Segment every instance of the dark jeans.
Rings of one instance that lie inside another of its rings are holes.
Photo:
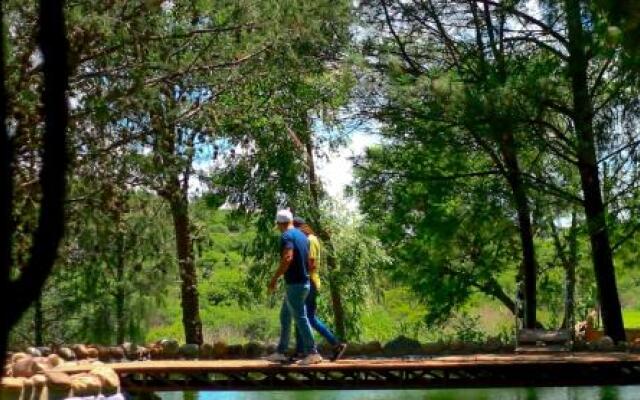
[[[307,317],[312,328],[320,334],[330,344],[334,346],[340,343],[336,337],[324,324],[316,315],[318,292],[313,283],[311,283],[311,288],[306,300]],[[296,351],[299,353],[303,353],[302,341],[296,326]]]

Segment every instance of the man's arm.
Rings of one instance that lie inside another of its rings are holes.
[[[285,274],[291,264],[293,257],[293,248],[285,248],[282,254],[279,267],[276,271],[268,287],[270,292],[274,292],[277,285],[277,281],[279,277]]]
[[[309,273],[310,273],[316,270],[316,259],[314,258],[309,257]]]

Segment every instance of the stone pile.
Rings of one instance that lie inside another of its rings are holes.
[[[12,398],[39,400],[47,400],[51,398],[63,398],[97,396],[111,396],[113,400],[122,400],[120,393],[120,382],[118,376],[112,368],[97,360],[66,361],[57,353],[46,352],[39,349],[29,348],[26,352],[12,353],[5,363],[5,376],[2,380],[3,392],[7,398]],[[92,367],[88,373],[68,374],[55,369],[65,364],[87,364]],[[97,356],[96,352],[89,352],[93,356]]]

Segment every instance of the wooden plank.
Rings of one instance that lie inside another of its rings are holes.
[[[522,329],[517,332],[518,342],[525,342],[534,343],[539,341],[544,342],[568,342],[571,338],[571,333],[567,330],[552,330],[530,329]]]
[[[311,366],[283,365],[262,360],[200,360],[196,361],[174,360],[167,360],[115,363],[108,365],[119,373],[177,373],[229,371],[243,371],[256,372],[274,370],[308,370],[331,371],[386,370],[403,370],[441,368],[449,369],[473,366],[490,366],[552,364],[579,364],[633,362],[640,363],[640,355],[621,353],[564,353],[560,354],[530,354],[508,355],[480,355],[436,357],[427,359],[347,359],[336,362],[325,362]],[[93,365],[71,365],[67,364],[53,369],[60,372],[75,373],[86,372],[92,369]]]

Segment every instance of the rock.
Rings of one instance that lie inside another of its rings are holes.
[[[359,356],[363,355],[364,345],[363,345],[359,343],[350,343],[345,351],[345,355],[348,356]],[[333,349],[328,350],[328,354],[332,353]]]
[[[67,347],[60,347],[57,352],[57,353],[63,360],[68,361],[73,361],[77,359],[75,352],[71,349]]]
[[[12,364],[18,361],[19,359],[27,357],[31,357],[31,356],[27,354],[22,352],[18,352],[11,355],[10,361],[11,363]]]
[[[213,354],[216,359],[220,359],[227,358],[228,354],[228,347],[226,343],[222,342],[215,342],[213,346]]]
[[[595,349],[601,351],[613,351],[615,347],[615,343],[614,342],[610,337],[606,336],[603,337],[594,342],[595,346]]]
[[[150,357],[150,352],[148,348],[142,346],[138,346],[137,351],[138,356],[138,360],[141,361],[148,360]]]
[[[429,342],[422,345],[422,354],[429,355],[438,355],[443,353],[445,349],[445,345],[441,342]]]
[[[254,358],[261,357],[265,355],[266,355],[266,350],[264,345],[260,343],[256,342],[250,342],[245,345],[244,348],[243,354],[247,356],[248,357]]]
[[[93,347],[89,347],[88,349],[87,347],[87,355],[89,359],[98,359],[99,355],[99,351],[97,348]]]
[[[33,357],[41,357],[42,355],[42,353],[37,348],[33,347],[28,347],[25,352],[29,355]]]
[[[88,349],[85,345],[81,344],[77,344],[72,346],[72,350],[73,350],[75,354],[77,359],[84,359],[89,358],[89,354]]]
[[[42,387],[43,386],[47,383],[47,379],[45,375],[43,374],[37,374],[39,375],[35,375],[31,378],[34,385],[34,386],[38,387]]]
[[[88,348],[92,348],[97,350],[97,359],[104,362],[109,362],[111,359],[111,355],[110,348],[105,346],[99,345],[92,345]]]
[[[110,391],[116,391],[120,386],[120,381],[118,376],[115,371],[111,368],[107,366],[99,366],[94,368],[90,372],[90,374],[96,376],[100,379],[102,390],[106,389]]]
[[[35,358],[31,356],[27,356],[19,359],[12,364],[12,377],[20,377],[29,378],[33,376],[37,371],[42,369],[36,362]]]
[[[205,343],[200,346],[199,351],[199,358],[202,359],[210,359],[213,357],[214,353],[214,349],[213,345],[206,343]]]
[[[159,342],[162,349],[162,353],[165,358],[175,358],[179,355],[180,345],[176,340],[172,339],[164,339]]]
[[[403,335],[400,336],[385,344],[383,350],[384,354],[389,355],[412,355],[419,354],[422,349],[420,342],[414,339],[409,338]]]
[[[482,350],[485,352],[492,353],[499,352],[502,346],[502,342],[499,338],[495,337],[491,337],[486,340],[486,341],[482,346]]]
[[[59,356],[56,354],[50,354],[47,358],[47,362],[51,368],[54,368],[60,365],[64,364],[64,360]]]
[[[117,346],[113,346],[108,348],[110,357],[113,360],[118,361],[122,361],[125,357],[125,353],[122,347]]]
[[[229,357],[234,358],[239,358],[243,356],[244,355],[243,350],[243,346],[239,344],[235,344],[237,345],[229,345],[228,348],[228,353]]]
[[[510,342],[505,342],[501,344],[500,348],[500,352],[505,353],[514,353],[515,351],[515,346],[516,348],[515,342],[509,341]]]
[[[625,352],[629,351],[630,347],[629,343],[625,341],[620,341],[622,342],[618,342],[615,346],[615,349],[616,351]]]
[[[44,374],[47,378],[48,382],[48,385],[66,388],[70,387],[71,383],[71,377],[67,374],[62,372],[56,371],[45,371]]]
[[[179,355],[187,359],[195,359],[198,357],[199,353],[199,345],[195,344],[183,344],[179,349]]]
[[[40,351],[41,355],[45,357],[49,356],[52,352],[51,348],[47,346],[36,347]]]
[[[149,347],[150,357],[153,360],[158,360],[163,359],[163,350],[161,345],[157,344],[154,344]]]
[[[368,355],[371,356],[376,355],[380,355],[383,351],[382,344],[378,341],[372,341],[363,345],[363,346],[362,350],[364,355]]]
[[[101,382],[100,377],[89,374],[78,374],[71,377],[71,382],[70,386],[74,396],[92,396],[96,395],[100,392],[101,388]]]
[[[3,393],[0,397],[0,399],[16,399],[23,398],[17,396],[20,390],[24,385],[24,381],[27,379],[23,377],[14,377],[6,376],[0,379],[0,383],[2,384]],[[15,397],[8,394],[12,392],[17,392]]]
[[[138,358],[138,346],[135,344],[128,342],[124,342],[121,346],[124,352],[125,356],[128,360],[137,360]]]
[[[462,352],[465,346],[465,343],[460,340],[454,340],[449,343],[449,350],[453,352],[460,353]]]

